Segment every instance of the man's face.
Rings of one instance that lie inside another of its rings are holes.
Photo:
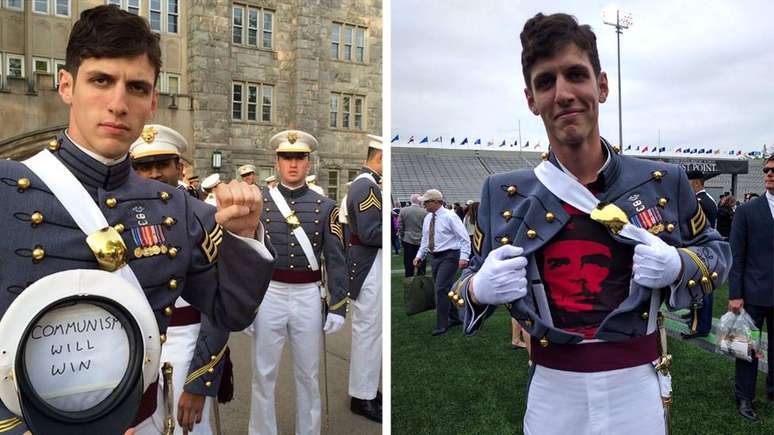
[[[765,188],[769,193],[774,194],[774,161],[770,161],[766,163],[763,169],[769,172],[765,172],[764,178]]]
[[[376,153],[368,163],[368,166],[375,172],[381,176],[383,174],[382,153],[381,151]]]
[[[251,185],[255,185],[255,173],[249,173],[251,174],[244,175],[242,178],[242,180],[246,183]]]
[[[291,187],[301,186],[304,183],[310,167],[309,155],[306,153],[279,153],[277,159],[276,168],[279,178],[283,183]]]
[[[603,71],[596,79],[588,54],[571,42],[552,57],[538,61],[533,67],[530,74],[531,81],[525,91],[528,104],[531,111],[542,118],[551,146],[565,146],[576,149],[596,132],[598,134],[599,103],[604,103],[608,94],[608,85],[606,75]]]
[[[107,158],[117,158],[127,153],[130,146],[139,136],[143,127],[152,117],[156,110],[158,94],[154,87],[155,71],[146,54],[130,58],[87,58],[82,61],[75,78],[64,69],[59,72],[59,93],[63,101],[70,107],[68,133],[75,142],[87,149]]]
[[[431,213],[433,213],[437,211],[441,207],[443,203],[442,201],[433,200],[429,200],[424,202],[424,206],[427,211]]]
[[[179,180],[182,174],[182,164],[175,158],[161,161],[157,161],[144,163],[136,163],[133,165],[137,174],[142,177],[152,179],[163,182],[171,186],[177,186]]]

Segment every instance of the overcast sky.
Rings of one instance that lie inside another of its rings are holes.
[[[622,1],[619,7],[633,14],[633,25],[621,35],[621,60],[624,145],[657,145],[661,130],[661,144],[667,147],[700,147],[760,151],[765,143],[771,152],[774,141],[774,27],[770,22],[774,7],[763,1]],[[392,0],[392,62],[391,66],[392,112],[392,137],[398,134],[404,144],[412,134],[418,142],[423,136],[442,137],[447,146],[452,136],[459,142],[463,138],[488,140],[512,142],[517,136],[520,120],[522,141],[547,143],[544,125],[527,109],[520,61],[521,49],[519,35],[525,21],[536,13],[566,12],[576,16],[582,24],[590,24],[596,34],[602,69],[608,73],[611,94],[601,107],[600,122],[601,134],[613,143],[618,143],[618,89],[615,29],[602,22],[602,11],[616,4],[607,1],[417,0]]]

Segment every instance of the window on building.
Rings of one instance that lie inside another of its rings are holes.
[[[162,28],[162,0],[149,0],[149,22],[151,29],[156,32],[161,32]]]
[[[25,76],[24,69],[24,56],[12,54],[6,54],[6,63],[7,61],[6,73],[7,77],[23,78]]]
[[[107,0],[107,4],[111,5],[115,5],[124,10],[139,16],[141,5],[141,0]]]
[[[242,5],[234,5],[232,16],[232,42],[235,44],[243,44],[251,47],[271,49],[273,41],[273,11]]]
[[[356,28],[355,49],[355,61],[362,63],[364,62],[365,42],[365,30],[362,28]]]
[[[50,73],[50,61],[47,59],[37,58],[33,58],[33,71],[37,73]]]
[[[171,95],[178,95],[180,92],[180,76],[176,74],[168,74],[167,81],[167,92]]]
[[[272,122],[273,90],[273,86],[261,83],[245,82],[233,82],[232,110],[232,119],[237,120],[244,120],[250,122]]]
[[[257,43],[259,22],[258,23],[259,10],[255,9],[249,9],[248,12],[247,41],[247,45],[253,46],[257,46],[258,42]]]
[[[328,190],[327,188],[328,197],[334,200],[334,201],[338,201],[339,179],[339,170],[329,170],[328,173]]]
[[[48,14],[49,12],[49,0],[33,0],[33,12],[43,14]]]
[[[250,84],[248,87],[247,113],[246,119],[249,121],[257,121],[257,111],[258,89],[258,85]]]
[[[23,0],[5,0],[4,3],[5,7],[9,9],[18,10],[23,10],[23,6],[24,6]]]
[[[65,61],[60,59],[55,59],[54,62],[54,87],[58,89],[59,81],[59,71],[65,69],[65,65],[66,65]]]
[[[342,98],[342,120],[341,124],[342,128],[350,128],[350,110],[351,96],[345,94]]]
[[[273,86],[269,85],[263,85],[262,88],[263,92],[262,101],[262,121],[267,122],[271,122],[272,118],[272,112],[273,90]]]
[[[232,25],[233,31],[232,42],[235,44],[242,44],[243,38],[242,39],[243,25],[244,7],[240,6],[234,6],[232,14]]]
[[[232,90],[232,118],[235,120],[242,120],[243,85],[239,83],[233,83]]]
[[[274,168],[272,167],[267,166],[265,167],[259,167],[258,170],[258,178],[257,182],[262,183],[265,179],[274,174]]]
[[[55,0],[55,16],[69,17],[70,15],[71,0]]]
[[[167,0],[167,33],[178,33],[179,7],[178,0]]]
[[[330,121],[329,126],[332,128],[338,128],[339,100],[339,94],[332,94],[330,97]]]
[[[353,28],[350,26],[344,26],[344,35],[343,56],[343,60],[347,61],[351,61],[352,49],[352,44]]]
[[[334,59],[339,59],[339,50],[340,44],[339,44],[341,33],[341,24],[337,23],[333,23],[331,29],[331,57]]]
[[[263,32],[262,47],[268,49],[272,49],[273,31],[273,12],[265,10],[263,12]]]
[[[366,28],[358,26],[333,22],[331,29],[331,59],[361,63],[365,62]]]
[[[330,110],[329,127],[334,128],[365,130],[364,114],[366,109],[365,106],[365,96],[339,93],[332,93],[330,99]]]

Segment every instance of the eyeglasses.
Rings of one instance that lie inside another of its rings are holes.
[[[761,169],[764,174],[767,174],[772,171],[774,171],[774,167],[765,167]]]

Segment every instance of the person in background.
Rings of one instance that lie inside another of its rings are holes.
[[[465,214],[463,218],[463,223],[467,231],[470,238],[472,245],[473,235],[475,230],[477,214],[479,203],[469,200],[466,205]]]
[[[736,201],[735,197],[729,193],[721,199],[717,213],[717,231],[727,240],[730,236],[731,229],[735,211]]]
[[[774,402],[774,322],[774,266],[771,249],[774,239],[774,156],[770,156],[763,168],[766,192],[763,197],[757,197],[738,207],[732,225],[730,240],[733,262],[729,278],[729,295],[728,310],[737,313],[743,309],[753,320],[756,326],[762,330],[765,321],[768,340],[768,370],[766,380],[766,399]],[[758,417],[754,404],[758,366],[758,360],[754,358],[751,362],[736,358],[735,379],[735,394],[739,414],[750,421],[756,421]]]
[[[404,255],[404,271],[405,277],[410,277],[414,276],[415,268],[413,264],[413,260],[420,247],[422,236],[422,227],[423,221],[427,212],[421,205],[419,200],[420,195],[415,193],[410,195],[410,205],[402,208],[399,214],[399,219],[398,235],[402,242]],[[426,266],[423,261],[416,270],[418,275],[424,275],[426,271]]]
[[[400,253],[401,242],[398,235],[399,221],[399,208],[393,208],[391,212],[391,242],[395,255],[399,255]]]

